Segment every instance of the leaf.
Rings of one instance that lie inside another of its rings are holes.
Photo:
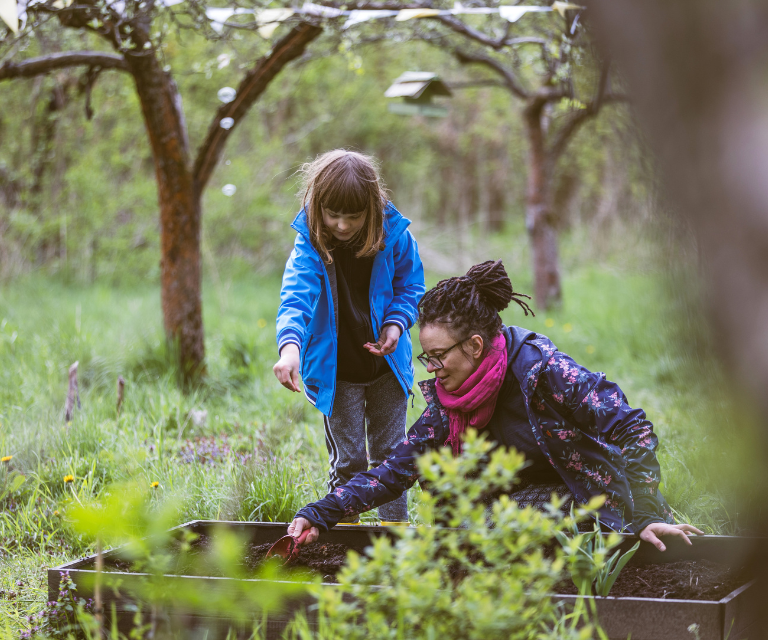
[[[18,490],[24,483],[26,479],[24,475],[17,475],[13,480],[11,484],[9,492],[14,492]]]
[[[596,594],[603,596],[607,596],[621,571],[636,552],[640,545],[639,540],[635,545],[620,558],[614,571],[606,577],[602,584],[596,584]]]

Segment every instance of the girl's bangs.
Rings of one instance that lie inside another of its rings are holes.
[[[368,210],[371,202],[371,191],[376,182],[371,185],[366,177],[358,175],[348,167],[343,168],[347,170],[340,171],[329,180],[326,187],[320,195],[320,203],[326,208],[336,213],[350,214]]]

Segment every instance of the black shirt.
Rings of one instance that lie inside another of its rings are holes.
[[[494,413],[486,427],[493,440],[506,447],[513,447],[525,456],[529,465],[519,473],[522,486],[530,483],[561,482],[560,476],[547,460],[536,441],[527,412],[523,393],[517,380],[508,370],[499,393],[498,399]]]
[[[368,342],[375,342],[379,337],[374,335],[371,319],[369,296],[370,283],[374,257],[357,258],[355,254],[359,247],[339,242],[333,249],[333,258],[335,263],[338,304],[338,335],[337,380],[356,383],[372,382],[390,369],[384,357],[372,355],[363,345]]]

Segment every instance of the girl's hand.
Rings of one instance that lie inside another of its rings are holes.
[[[294,343],[289,343],[282,348],[279,361],[273,366],[273,371],[280,383],[289,390],[296,392],[300,392],[299,381],[300,359],[300,352],[298,347]]]
[[[658,537],[669,535],[673,535],[681,538],[689,545],[693,544],[688,539],[688,533],[693,533],[704,536],[704,532],[688,524],[671,525],[666,523],[656,522],[658,523],[652,523],[645,527],[639,535],[640,539],[651,543],[660,551],[665,551],[666,547]]]
[[[310,532],[304,542],[305,545],[316,541],[319,537],[319,529],[311,525],[311,524],[307,519],[300,517],[294,519],[287,529],[287,533],[297,539],[305,529],[310,528]]]
[[[363,346],[371,353],[378,356],[384,356],[394,352],[398,344],[401,333],[400,328],[396,325],[385,325],[382,330],[379,340],[375,343],[367,343]]]

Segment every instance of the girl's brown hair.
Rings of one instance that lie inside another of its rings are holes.
[[[327,264],[334,262],[331,254],[333,236],[323,223],[322,206],[336,213],[348,214],[366,211],[366,219],[356,238],[360,246],[356,257],[371,257],[384,248],[384,208],[388,199],[374,159],[362,154],[337,148],[318,156],[313,162],[304,164],[300,170],[303,180],[301,195],[302,205],[306,211],[311,241]]]

